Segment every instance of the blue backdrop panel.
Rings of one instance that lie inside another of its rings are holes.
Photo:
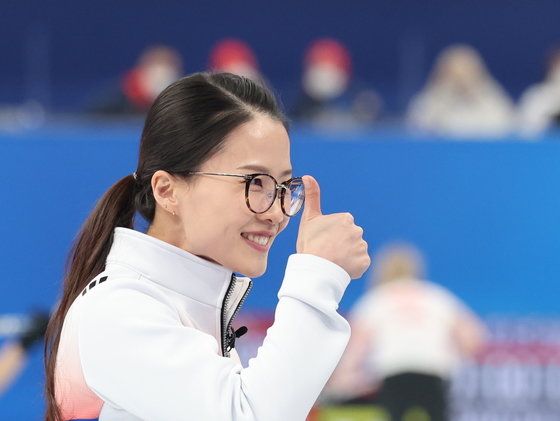
[[[324,213],[350,211],[363,228],[372,253],[384,242],[401,239],[415,242],[426,254],[431,278],[451,288],[466,299],[480,312],[556,312],[560,268],[560,224],[557,217],[560,212],[559,186],[560,182],[559,144],[555,142],[526,143],[516,142],[488,143],[474,142],[454,143],[448,142],[406,141],[406,135],[386,141],[378,132],[366,133],[345,141],[343,136],[326,139],[315,133],[295,130],[292,134],[292,158],[296,174],[314,174],[321,184]],[[55,301],[68,250],[77,231],[97,200],[111,184],[135,170],[140,128],[79,126],[72,129],[49,129],[24,135],[4,135],[0,140],[0,158],[3,170],[3,198],[0,204],[0,232],[2,239],[3,292],[0,298],[1,313],[18,312],[36,305],[49,305]],[[268,273],[259,280],[247,304],[248,308],[269,309],[273,307],[287,256],[294,251],[299,218],[294,219],[272,249]],[[354,281],[341,306],[346,310],[363,289],[363,281]]]

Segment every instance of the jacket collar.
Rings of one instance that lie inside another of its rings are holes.
[[[153,282],[186,296],[217,308],[221,308],[223,300],[232,279],[232,271],[220,265],[210,262],[172,245],[143,233],[127,228],[117,227],[114,232],[113,244],[107,259],[107,270],[113,265],[125,266]]]

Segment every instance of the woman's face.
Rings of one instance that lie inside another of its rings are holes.
[[[245,199],[245,182],[244,178],[204,175],[194,175],[179,184],[177,198],[176,216],[179,220],[179,247],[208,260],[213,261],[236,272],[252,277],[260,276],[265,272],[269,250],[275,238],[287,225],[288,217],[283,214],[278,198],[268,211],[262,214],[255,214],[248,209]],[[271,174],[280,184],[292,177],[289,138],[283,124],[263,114],[256,114],[253,119],[233,130],[227,137],[220,151],[205,162],[196,170],[204,172],[243,174],[262,173]]]

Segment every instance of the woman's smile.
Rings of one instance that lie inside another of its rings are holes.
[[[262,231],[257,232],[243,232],[241,235],[247,243],[247,244],[256,249],[264,252],[268,251],[273,240],[274,234],[270,232]]]

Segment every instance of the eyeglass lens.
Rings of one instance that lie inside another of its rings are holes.
[[[265,175],[260,175],[253,178],[250,183],[248,189],[248,199],[250,208],[257,213],[262,213],[267,211],[273,203],[276,197],[276,182],[271,176]],[[283,189],[277,193],[282,194],[284,194],[282,204],[285,213],[289,216],[295,215],[301,208],[304,201],[304,188],[301,180],[295,179],[287,185],[287,189],[282,193]]]

